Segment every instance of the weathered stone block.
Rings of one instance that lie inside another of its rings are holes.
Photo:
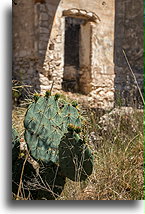
[[[43,50],[46,51],[48,43],[46,42],[48,41],[40,41],[39,44],[39,50]]]
[[[48,20],[39,20],[39,26],[41,27],[48,28],[49,27],[49,23]]]
[[[48,14],[43,12],[41,12],[40,15],[39,20],[42,21],[48,21]]]
[[[39,30],[40,34],[48,34],[49,36],[49,32],[48,28],[44,27],[40,27]]]

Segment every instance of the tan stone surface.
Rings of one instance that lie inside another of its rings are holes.
[[[41,1],[27,0],[22,0],[19,4],[13,7],[13,78],[24,82],[33,86],[37,91],[44,91],[51,88],[52,83],[54,80],[54,90],[62,90],[62,84],[64,76],[73,80],[75,79],[75,74],[78,72],[79,78],[79,93],[85,94],[85,99],[89,102],[92,107],[109,108],[113,107],[115,99],[114,94],[118,93],[122,96],[129,96],[131,89],[136,90],[133,80],[122,53],[122,49],[125,49],[130,62],[140,86],[143,86],[143,0],[107,0],[103,1],[97,0],[46,0]],[[68,67],[65,71],[64,66],[65,16],[85,19],[85,23],[81,24],[80,45],[80,67],[78,71],[72,66]]]

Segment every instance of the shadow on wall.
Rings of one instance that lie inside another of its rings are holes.
[[[31,0],[27,1],[23,0],[15,0],[15,2],[13,5],[13,15],[12,13],[13,19],[13,58],[12,79],[17,81],[22,84],[32,86],[29,89],[30,93],[35,91],[40,92],[41,90],[40,85],[43,85],[40,81],[40,77],[44,62],[47,48],[50,37],[52,27],[54,19],[60,0],[49,0],[49,2],[53,7],[49,9],[48,5],[46,4],[47,0]],[[27,10],[27,15],[25,14]]]
[[[47,84],[48,78],[50,80],[48,72],[43,69],[47,47],[49,42],[55,15],[61,0],[31,0],[29,1],[23,0],[19,0],[17,5],[13,5],[13,78],[25,84],[32,85],[32,92],[35,88],[39,93],[40,89],[40,85]],[[115,99],[116,105],[132,105],[138,107],[142,106],[142,102],[132,74],[129,69],[122,51],[124,49],[131,66],[141,89],[143,92],[143,16],[144,12],[142,0],[115,0],[115,30],[114,53],[115,75]],[[48,48],[53,50],[53,43]],[[45,4],[48,1],[50,4]],[[25,15],[27,10],[27,16]]]
[[[139,108],[143,106],[143,103],[136,84],[135,83],[133,76],[128,66],[122,50],[124,50],[127,56],[129,62],[135,75],[142,93],[143,93],[143,15],[144,11],[143,6],[143,1],[141,0],[135,1],[137,0],[115,0],[115,32],[114,39],[115,37],[114,46],[114,52],[115,74],[115,105],[133,106]]]
[[[47,49],[48,44],[49,42],[52,29],[54,21],[54,18],[60,2],[62,0],[48,0],[49,4],[48,5],[47,0],[34,0],[35,2],[35,14],[36,18],[35,23],[35,37],[37,41],[37,48],[38,57],[41,58],[41,62],[39,62],[42,67],[43,65]],[[49,48],[50,50],[53,49],[53,44],[51,44]],[[50,6],[51,4],[51,8]]]

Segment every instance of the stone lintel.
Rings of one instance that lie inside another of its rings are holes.
[[[93,12],[88,11],[80,9],[78,9],[72,8],[74,9],[64,10],[63,12],[63,16],[68,16],[76,18],[82,18],[88,20],[86,21],[100,22],[100,18]]]

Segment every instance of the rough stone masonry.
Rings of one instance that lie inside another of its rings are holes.
[[[68,0],[19,0],[17,5],[13,5],[13,78],[18,80],[25,84],[32,85],[35,90],[43,92],[51,87],[53,80],[54,82],[53,90],[61,90],[77,94],[82,94],[92,107],[99,108],[110,109],[121,100],[121,105],[132,105],[141,103],[136,85],[122,53],[122,48],[126,52],[128,59],[133,69],[141,90],[143,90],[143,0],[127,0]]]

